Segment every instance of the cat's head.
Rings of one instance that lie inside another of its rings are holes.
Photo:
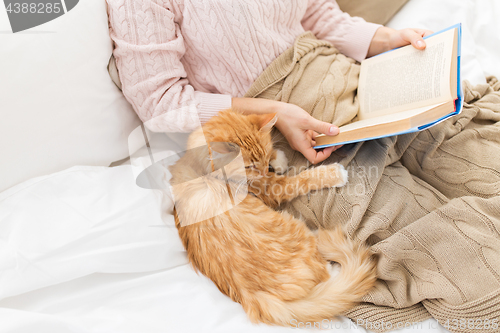
[[[240,150],[243,159],[247,177],[251,179],[264,175],[268,173],[270,160],[274,158],[276,153],[273,148],[271,137],[271,131],[277,119],[277,114],[251,115],[243,115],[231,110],[220,111],[218,116],[212,118],[200,129],[192,133],[188,142],[188,149],[204,145],[208,142],[211,146],[215,170],[228,163],[226,156],[230,159],[238,154]]]

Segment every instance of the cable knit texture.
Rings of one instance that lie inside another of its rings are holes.
[[[378,281],[373,289],[363,297],[363,302],[344,314],[355,322],[378,333],[410,326],[421,333],[413,323],[432,317],[453,333],[500,332],[500,153],[500,81],[490,76],[488,83],[473,87],[464,80],[464,107],[461,113],[423,131],[346,145],[332,154],[323,164],[340,163],[349,171],[349,182],[343,187],[311,192],[282,205],[280,209],[300,218],[312,229],[332,229],[340,224],[351,238],[367,243],[377,258]],[[296,40],[295,46],[277,58],[255,82],[246,95],[297,104],[316,118],[327,122],[341,124],[347,120],[346,115],[354,115],[359,106],[356,91],[359,67],[324,44],[305,34]],[[277,130],[273,135],[275,146],[285,154],[291,167],[286,173],[291,176],[310,167],[309,161],[300,153],[292,149]]]
[[[306,30],[310,30],[319,38],[331,42],[343,53],[359,61],[365,58],[371,40],[378,26],[342,12],[334,0],[272,0],[244,1],[196,0],[107,0],[108,4],[111,37],[115,43],[114,54],[119,72],[124,94],[150,130],[168,132],[191,131],[221,110],[231,107],[231,98],[243,96],[255,80],[271,62],[292,45],[297,37]]]

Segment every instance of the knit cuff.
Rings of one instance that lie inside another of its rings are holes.
[[[343,44],[341,52],[346,55],[360,62],[365,59],[369,49],[372,40],[375,33],[378,28],[382,27],[382,25],[372,23],[361,20],[356,20],[353,24],[349,32],[344,35],[343,38],[345,40],[345,44]]]
[[[200,120],[201,124],[206,123],[210,118],[214,116],[220,111],[231,108],[232,102],[232,95],[216,94],[200,92],[196,92],[196,97],[199,102],[198,107],[198,113]]]

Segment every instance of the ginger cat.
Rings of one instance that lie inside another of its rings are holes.
[[[220,291],[241,304],[252,322],[290,326],[294,319],[303,322],[316,322],[342,314],[353,306],[373,287],[376,280],[375,261],[366,247],[353,241],[345,236],[340,227],[334,230],[319,230],[316,236],[304,223],[287,213],[273,210],[282,203],[314,190],[343,186],[347,180],[347,173],[340,164],[326,165],[306,170],[293,177],[289,177],[269,171],[269,164],[277,171],[286,171],[286,159],[281,151],[273,150],[270,132],[276,120],[276,115],[242,115],[227,109],[189,136],[187,153],[174,165],[170,167],[172,191],[176,201],[175,218],[179,234],[192,265],[215,283]],[[330,274],[331,266],[329,260],[341,264],[341,271],[335,278]],[[227,162],[239,155],[243,165],[238,167]],[[241,184],[248,182],[248,193],[240,194]],[[229,192],[233,197],[229,200],[222,194]],[[225,165],[224,171],[218,170]]]

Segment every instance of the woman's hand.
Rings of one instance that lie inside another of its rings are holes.
[[[367,54],[367,58],[393,49],[411,44],[417,49],[423,50],[427,46],[422,38],[433,33],[431,30],[409,28],[398,30],[386,27],[380,27],[375,33],[374,37],[373,37]]]
[[[258,114],[277,113],[278,119],[275,125],[278,130],[283,134],[292,148],[302,153],[311,163],[315,164],[323,161],[330,156],[332,152],[342,146],[336,146],[325,148],[321,150],[316,150],[313,148],[316,144],[314,139],[318,133],[333,136],[339,133],[339,128],[329,123],[320,121],[314,118],[301,108],[293,104],[259,98],[238,98],[236,97],[232,99],[232,107],[244,114]]]
[[[339,146],[328,147],[321,150],[317,150],[313,148],[316,145],[315,138],[319,133],[331,136],[339,134],[339,128],[329,123],[320,121],[314,118],[301,108],[293,104],[281,103],[277,110],[278,118],[275,126],[285,137],[292,148],[300,152],[313,164],[321,162],[330,156],[332,152],[341,147]]]

